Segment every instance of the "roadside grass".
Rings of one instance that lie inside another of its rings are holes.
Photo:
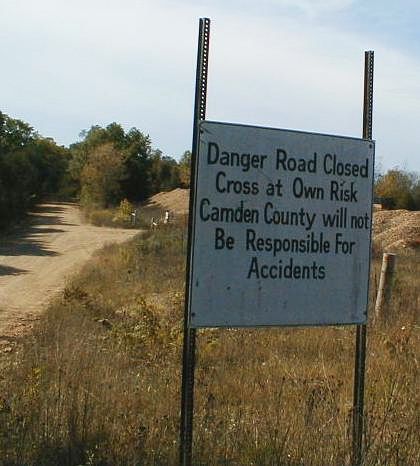
[[[61,299],[50,307],[33,334],[24,341],[19,351],[9,357],[0,382],[0,464],[5,466],[156,465],[178,465],[178,439],[184,274],[186,241],[184,229],[172,224],[153,231],[145,232],[124,245],[107,246],[88,263],[80,274],[69,283]],[[194,427],[194,465],[322,466],[350,464],[351,419],[354,353],[354,327],[325,327],[321,328],[202,330],[198,332]],[[419,329],[418,325],[420,260],[419,255],[398,260],[391,319],[369,326],[366,389],[366,465],[420,465],[418,375]],[[372,271],[372,290],[378,282],[380,264],[375,262]]]
[[[131,212],[123,212],[118,207],[102,209],[91,207],[84,207],[82,211],[84,220],[86,222],[96,226],[120,228],[150,228],[153,219],[157,224],[162,225],[165,211],[164,209],[154,205],[148,205],[148,203],[136,205],[131,205]],[[187,225],[186,216],[184,215],[179,215],[171,222],[180,225]],[[137,213],[135,224],[133,223],[131,213],[136,207]]]
[[[82,215],[85,222],[93,225],[102,227],[123,228],[138,228],[140,225],[133,225],[129,216],[123,217],[119,214],[119,208],[108,208],[104,209],[94,208],[84,208],[82,211]]]

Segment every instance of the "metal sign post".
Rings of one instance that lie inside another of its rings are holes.
[[[196,329],[189,326],[189,300],[185,298],[184,320],[183,362],[182,377],[180,442],[180,466],[191,466],[192,450],[193,412],[194,384],[195,354]],[[195,179],[196,161],[198,149],[198,140],[199,122],[205,119],[207,90],[208,60],[209,52],[210,22],[209,18],[201,18],[199,25],[198,50],[197,55],[196,82],[192,148],[191,165],[191,184],[190,189],[189,212],[192,212],[195,199]],[[190,214],[188,226],[188,242],[187,249],[188,253],[186,269],[186,285],[185,296],[188,297],[190,292],[190,273],[192,230],[192,217]]]
[[[210,19],[202,18],[199,26],[192,150],[185,299],[180,434],[180,466],[192,466],[195,348],[198,328],[217,327],[240,327],[356,324],[356,351],[354,385],[352,455],[353,466],[363,466],[363,413],[366,346],[366,330],[370,263],[373,177],[375,144],[372,140],[373,52],[365,52],[365,73],[363,139],[210,121],[205,121],[209,49]]]
[[[364,461],[364,455],[362,442],[363,438],[364,424],[364,395],[365,373],[366,348],[367,326],[364,324],[356,327],[356,345],[355,363],[354,386],[353,419],[352,456],[353,466],[362,466]],[[364,85],[363,129],[363,138],[368,139],[372,139],[372,123],[373,101],[373,83],[374,55],[374,51],[366,51],[365,56]]]

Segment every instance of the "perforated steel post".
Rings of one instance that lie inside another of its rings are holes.
[[[353,466],[362,466],[364,462],[363,440],[364,424],[364,396],[365,374],[367,327],[364,323],[363,325],[357,325],[356,331],[354,389],[353,414],[352,456],[352,462]],[[372,140],[373,89],[374,52],[368,50],[365,54],[364,85],[363,127],[363,138]]]
[[[193,418],[194,384],[196,329],[189,326],[189,318],[191,310],[189,306],[190,286],[190,270],[192,243],[192,214],[195,196],[195,179],[196,161],[198,150],[198,125],[200,121],[205,119],[207,94],[208,57],[209,53],[210,23],[209,18],[201,18],[199,24],[196,78],[195,100],[193,126],[192,154],[191,159],[189,212],[187,256],[185,298],[184,321],[183,362],[181,397],[180,447],[180,466],[191,466],[192,452]]]

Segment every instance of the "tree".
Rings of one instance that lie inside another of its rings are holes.
[[[30,125],[20,120],[11,118],[0,111],[0,154],[4,154],[18,150],[25,147],[39,137]]]
[[[82,141],[78,143],[71,145],[72,159],[70,163],[70,171],[75,182],[79,184],[79,189],[82,190],[81,181],[82,173],[86,164],[87,164],[91,153],[104,144],[111,143],[115,149],[124,155],[125,175],[120,181],[120,189],[124,196],[132,200],[142,200],[152,193],[150,176],[151,156],[151,144],[149,136],[143,134],[136,128],[131,128],[128,132],[124,132],[122,126],[114,122],[109,125],[105,128],[98,126],[93,126],[87,131],[81,132]]]
[[[152,161],[152,156],[151,141],[149,136],[144,134],[136,128],[132,128],[126,133],[123,150],[126,156],[126,163],[127,177],[122,184],[122,188],[127,198],[133,201],[142,201],[147,197],[154,193],[151,183],[151,178],[150,173]]]
[[[23,213],[41,196],[45,194],[55,193],[63,187],[63,183],[66,175],[69,158],[69,153],[67,149],[60,147],[51,139],[43,138],[28,124],[20,120],[14,119],[0,111],[0,226],[6,225]]]
[[[157,192],[170,190],[180,186],[180,179],[179,166],[175,159],[164,155],[159,149],[152,150],[150,170],[150,188],[153,193]]]
[[[375,195],[383,199],[388,204],[389,208],[396,209],[405,209],[412,210],[420,208],[418,202],[419,180],[418,175],[395,168],[390,170],[384,175],[379,177],[375,185]]]
[[[106,207],[117,204],[121,199],[122,195],[121,190],[121,181],[126,177],[125,162],[125,155],[110,142],[106,142],[98,146],[89,153],[88,159],[82,170],[81,177],[81,202],[85,205],[100,207]]]
[[[420,178],[417,178],[416,184],[415,185],[413,189],[413,195],[415,210],[420,210]]]
[[[70,159],[70,153],[68,149],[58,146],[52,138],[38,138],[27,149],[29,158],[38,171],[38,185],[41,193],[56,193],[63,192],[74,193],[74,189],[68,176],[68,167]]]
[[[181,158],[179,163],[180,173],[180,178],[181,186],[187,189],[190,185],[190,184],[191,151],[186,150],[188,151],[185,151]]]

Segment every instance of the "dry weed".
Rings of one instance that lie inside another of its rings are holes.
[[[170,227],[141,235],[125,245],[109,246],[96,256],[67,288],[61,300],[50,308],[34,334],[11,359],[0,383],[0,464],[5,466],[30,465],[125,465],[174,465],[178,463],[178,437],[185,237],[183,229]],[[230,330],[201,330],[198,335],[194,426],[194,465],[200,465],[317,466],[349,464],[354,353],[354,327],[329,327],[325,328]],[[419,465],[419,403],[417,390],[419,335],[417,321],[420,267],[418,256],[399,260],[393,303],[393,319],[369,326],[366,401],[365,465]],[[380,264],[375,264],[372,273],[372,302]]]

